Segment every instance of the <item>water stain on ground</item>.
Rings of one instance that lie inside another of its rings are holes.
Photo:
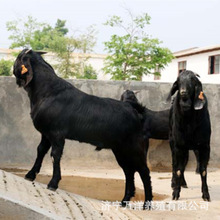
[[[115,201],[121,201],[124,195],[124,190],[125,184],[124,180],[112,179],[96,178],[76,176],[62,176],[62,179],[59,184],[59,188],[67,191],[87,197],[96,199],[100,200]],[[132,201],[144,201],[144,190],[140,189],[141,188],[136,187],[136,193],[134,198],[132,198]],[[51,176],[47,175],[38,175],[35,181],[46,184],[48,184],[51,178]],[[160,201],[165,199],[168,198],[168,195],[159,194],[157,193],[153,193],[154,198],[152,198],[156,201]],[[13,172],[12,170],[13,173],[22,177],[26,174],[22,173]]]

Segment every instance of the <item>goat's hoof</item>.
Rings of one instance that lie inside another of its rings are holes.
[[[151,202],[153,201],[145,201],[143,206],[143,210],[151,210],[152,208],[152,203]]]
[[[182,188],[188,188],[187,184],[183,184],[185,185],[181,185]]]
[[[47,187],[47,189],[48,189],[52,191],[56,191],[57,187],[58,189],[58,184],[56,184],[52,182],[50,182]]]
[[[25,176],[24,178],[27,180],[32,181],[34,181],[36,177],[36,174],[35,174],[28,172]]]
[[[178,200],[180,196],[180,192],[176,190],[174,190],[172,196],[172,200]]]
[[[48,189],[52,191],[56,191],[57,188],[51,187],[52,186],[47,186],[47,190]]]
[[[120,204],[121,204],[121,207],[126,207],[128,203],[128,201],[124,201],[122,200]]]
[[[203,196],[202,197],[204,201],[206,201],[210,202],[211,200],[210,201],[210,196],[208,192],[203,193]]]

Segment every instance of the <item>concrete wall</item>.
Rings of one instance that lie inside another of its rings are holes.
[[[14,77],[0,77],[0,168],[4,167],[25,168],[30,168],[35,160],[37,146],[40,141],[40,135],[33,126],[29,115],[30,111],[29,100],[26,93],[22,88],[17,88]],[[160,110],[170,107],[165,101],[172,84],[164,83],[130,82],[112,81],[74,80],[70,82],[83,91],[92,94],[103,97],[110,97],[118,100],[125,89],[140,90],[138,94],[138,99],[149,108],[153,110]],[[66,141],[62,163],[62,169],[74,169],[75,166],[89,166],[92,170],[92,166],[107,167],[109,166],[114,167],[118,166],[112,153],[110,150],[103,150],[97,153],[94,146],[73,141]],[[219,167],[220,153],[220,110],[220,85],[204,85],[204,89],[209,100],[209,106],[212,123],[212,134],[211,145],[212,149],[211,156],[210,167]],[[171,168],[171,155],[168,143],[167,141],[156,141],[154,140],[150,142],[150,149],[148,155],[148,163],[151,169],[166,170]],[[44,162],[44,166],[52,167],[49,155],[47,155]],[[194,161],[194,155],[190,153],[190,160]],[[190,168],[196,164],[190,161],[189,166]]]

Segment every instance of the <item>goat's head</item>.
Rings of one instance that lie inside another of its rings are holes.
[[[18,56],[15,61],[13,69],[13,74],[15,75],[16,79],[16,83],[17,83],[19,87],[25,87],[30,83],[33,78],[33,74],[32,65],[31,63],[38,59],[39,59],[40,55],[46,53],[44,52],[35,52],[29,49],[24,49]]]
[[[202,109],[206,102],[204,95],[203,97],[202,85],[199,79],[197,78],[200,76],[191,71],[186,71],[182,72],[174,83],[171,89],[170,93],[169,98],[175,94],[177,90],[179,94],[177,94],[180,107],[183,111],[187,111],[193,108],[196,110],[198,110]]]
[[[124,102],[128,101],[133,102],[138,102],[138,100],[135,94],[136,94],[140,91],[136,91],[134,92],[130,90],[126,90],[121,96],[120,100]]]

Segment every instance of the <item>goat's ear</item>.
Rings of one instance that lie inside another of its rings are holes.
[[[173,85],[167,98],[167,101],[171,101],[171,97],[175,94],[178,89],[178,83],[176,80]]]
[[[198,81],[195,87],[195,93],[194,104],[194,108],[195,110],[199,110],[203,108],[206,102],[206,100],[204,96],[204,94],[202,90],[202,85],[200,81]]]
[[[30,60],[30,58],[29,58],[23,62],[23,65],[21,65],[21,75],[23,75],[25,79],[25,83],[24,87],[25,87],[30,83],[33,78],[33,73],[32,66]]]

